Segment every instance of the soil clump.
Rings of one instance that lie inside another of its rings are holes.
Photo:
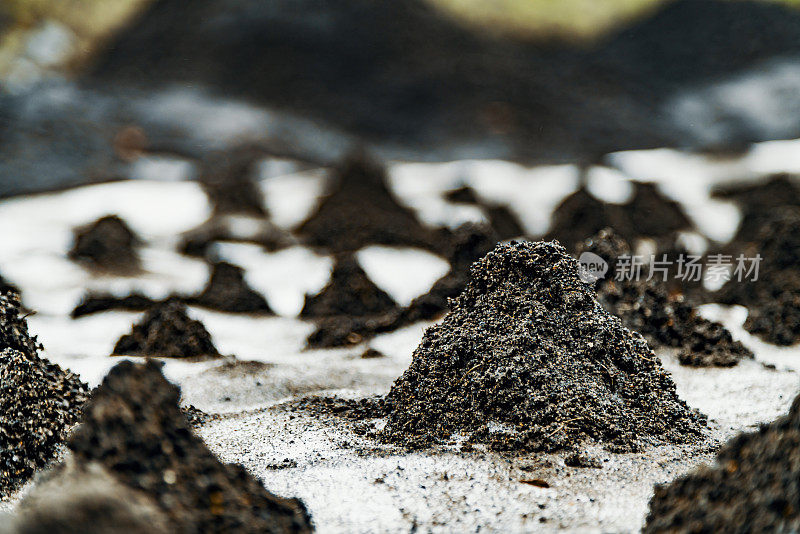
[[[208,257],[211,245],[218,242],[245,243],[252,243],[260,246],[267,252],[274,252],[290,246],[294,241],[291,236],[267,220],[255,218],[250,216],[231,215],[213,217],[197,227],[184,233],[178,245],[178,250],[183,254],[194,257]]]
[[[198,358],[219,357],[220,355],[213,342],[211,336],[200,321],[192,319],[187,315],[185,305],[178,301],[170,300],[159,304],[146,312],[140,322],[133,325],[131,332],[120,337],[113,350],[112,355],[127,355],[172,358]]]
[[[641,335],[630,331],[600,305],[592,288],[579,279],[579,265],[560,244],[550,242],[501,244],[473,265],[467,286],[442,321],[427,330],[406,372],[396,381],[386,398],[389,416],[380,438],[411,447],[427,446],[466,435],[469,443],[485,443],[492,448],[510,450],[542,450],[575,449],[582,443],[593,440],[615,451],[635,451],[649,444],[693,442],[704,439],[705,420],[678,397],[673,382]]]
[[[68,254],[69,258],[90,268],[98,271],[119,274],[132,274],[138,272],[141,267],[137,248],[141,245],[142,241],[118,215],[107,215],[92,223],[74,229],[73,244]]]
[[[194,305],[225,312],[274,315],[264,296],[263,296],[248,285],[244,277],[244,271],[241,267],[225,262],[217,262],[212,265],[212,273],[206,286],[199,295],[185,298],[185,302],[190,305]]]
[[[796,268],[800,263],[800,208],[780,208],[762,225],[753,243],[739,250],[747,258],[761,257],[758,279],[747,278],[741,281],[734,277],[723,286],[716,296],[721,303],[745,305],[748,309],[748,316],[744,325],[746,330],[767,342],[778,345],[788,346],[800,342],[800,274]]]
[[[55,459],[59,447],[66,438],[69,431],[79,420],[82,406],[88,395],[88,389],[78,376],[39,356],[38,351],[41,347],[36,338],[29,335],[26,320],[20,314],[20,306],[17,293],[9,292],[0,295],[0,497],[21,486],[37,471]]]
[[[740,434],[722,447],[713,466],[705,466],[668,484],[656,486],[644,529],[644,533],[667,532],[791,532],[800,530],[800,430],[800,398],[796,398],[787,414],[753,432]]]
[[[240,465],[222,464],[193,432],[179,407],[180,390],[165,379],[157,363],[151,361],[144,364],[122,362],[111,370],[86,406],[83,422],[70,439],[69,446],[78,464],[94,462],[101,464],[119,482],[152,498],[169,520],[175,532],[251,532],[300,533],[313,531],[306,508],[299,500],[282,498],[270,493]]]
[[[227,152],[214,153],[201,162],[201,171],[197,179],[209,199],[212,209],[212,217],[233,214],[245,214],[257,217],[267,217],[267,212],[264,202],[264,196],[254,177],[254,167],[258,160],[258,155],[247,151],[235,150]]]
[[[678,360],[684,365],[703,367],[711,366],[728,367],[736,365],[741,359],[753,358],[753,353],[738,341],[734,341],[729,331],[722,325],[699,316],[695,308],[685,300],[682,293],[669,291],[667,283],[663,282],[660,274],[648,280],[648,266],[643,264],[639,277],[620,277],[616,275],[619,258],[631,254],[630,245],[612,229],[606,228],[587,240],[578,247],[578,253],[588,252],[596,254],[609,263],[609,269],[605,277],[596,282],[597,297],[606,310],[619,317],[627,327],[643,335],[654,348],[669,347],[679,348]]]
[[[378,333],[394,329],[399,324],[402,310],[390,296],[371,281],[351,253],[337,256],[329,283],[317,295],[307,295],[299,317],[314,320],[318,328],[307,338],[307,345],[311,348],[331,347],[356,344]]]
[[[435,230],[425,227],[410,209],[400,204],[388,187],[386,170],[360,153],[349,156],[333,170],[334,185],[327,196],[308,220],[301,225],[297,232],[308,245],[335,253],[352,252],[369,245],[380,245],[418,247],[436,252],[441,247],[439,235]]]

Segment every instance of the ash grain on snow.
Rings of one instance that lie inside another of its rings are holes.
[[[413,447],[425,446],[466,435],[471,442],[483,442],[496,449],[545,450],[575,448],[588,440],[605,444],[610,450],[631,452],[649,444],[693,442],[704,439],[705,418],[690,409],[677,395],[674,384],[642,336],[627,329],[598,303],[593,289],[579,279],[578,264],[561,245],[552,242],[502,244],[472,266],[469,283],[442,321],[427,330],[409,368],[394,384],[386,399],[388,422],[381,434],[383,440]]]

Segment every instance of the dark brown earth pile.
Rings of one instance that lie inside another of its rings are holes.
[[[662,193],[656,184],[652,183],[633,182],[634,192],[631,200],[622,205],[622,210],[628,221],[628,226],[635,235],[642,237],[649,237],[657,240],[671,237],[678,231],[693,229],[693,225],[679,204]]]
[[[71,259],[93,269],[122,274],[136,273],[140,268],[140,260],[137,250],[142,241],[121,218],[115,215],[111,215],[100,218],[93,223],[74,229],[74,239],[72,247],[68,254]]]
[[[19,304],[14,293],[0,294],[0,497],[12,491],[28,480],[37,469],[41,469],[55,458],[59,445],[63,443],[69,429],[79,421],[82,405],[88,396],[88,388],[76,375],[38,356],[37,352],[40,346],[34,337],[29,336],[25,319],[19,316]]]
[[[355,251],[363,247],[376,244],[418,247],[436,251],[440,246],[438,233],[422,225],[413,212],[399,203],[389,189],[385,170],[374,162],[367,159],[361,154],[348,156],[333,172],[334,186],[312,216],[299,227],[298,234],[311,246],[327,249],[335,253]]]
[[[337,256],[329,283],[316,295],[307,295],[300,317],[315,319],[318,328],[308,337],[307,346],[317,348],[356,344],[378,333],[394,329],[400,320],[401,309],[391,297],[372,282],[351,253]]]
[[[344,254],[336,258],[329,283],[316,295],[306,295],[304,304],[300,316],[306,318],[342,315],[351,316],[362,316],[382,314],[396,310],[398,306],[394,300],[384,291],[374,284],[363,270],[353,254]]]
[[[192,431],[179,407],[180,390],[165,379],[156,363],[137,364],[122,362],[111,370],[86,407],[83,422],[70,439],[69,446],[79,463],[97,462],[103,465],[118,481],[153,498],[177,532],[269,532],[282,533],[309,532],[313,529],[303,503],[295,499],[285,499],[269,493],[241,466],[221,463]]]
[[[478,194],[469,186],[464,186],[446,193],[445,197],[448,201],[459,204],[468,204],[478,206],[484,211],[489,225],[499,237],[499,239],[504,240],[525,235],[524,228],[516,216],[508,207],[501,205],[487,202],[480,198]]]
[[[671,292],[658,273],[649,281],[647,265],[642,267],[640,278],[617,280],[616,267],[618,258],[631,253],[629,244],[611,229],[605,229],[587,240],[578,248],[578,253],[589,252],[596,254],[609,263],[609,270],[605,278],[598,280],[596,287],[598,299],[609,312],[621,318],[627,327],[643,335],[653,347],[672,347],[681,348],[678,357],[682,364],[694,366],[713,366],[728,367],[736,365],[743,358],[753,358],[752,352],[738,341],[734,341],[729,331],[721,324],[707,320],[698,315],[694,307],[685,301],[681,293]]]
[[[491,227],[468,224],[464,224],[453,232],[451,250],[447,257],[451,267],[447,274],[440,279],[434,284],[429,292],[414,299],[404,312],[404,322],[409,323],[418,321],[435,319],[445,313],[449,308],[449,300],[457,297],[465,288],[468,280],[471,265],[493,249],[499,240]]]
[[[177,301],[171,300],[160,304],[146,312],[140,322],[132,326],[131,333],[123,335],[117,342],[112,355],[128,355],[179,358],[219,357],[219,353],[214,345],[210,335],[201,322],[192,319],[187,315],[185,305]]]
[[[736,234],[728,248],[732,250],[738,250],[749,246],[756,242],[761,228],[774,217],[776,210],[785,207],[800,207],[800,183],[796,177],[786,174],[777,174],[767,177],[766,181],[761,181],[756,183],[728,184],[715,187],[711,194],[713,198],[735,202],[742,212],[742,219]]]
[[[683,230],[691,230],[693,226],[679,204],[661,193],[656,184],[633,182],[634,190],[632,198],[623,205],[607,203],[596,198],[584,187],[569,195],[556,207],[551,218],[551,229],[547,232],[548,239],[557,239],[566,244],[578,243],[607,227],[613,227],[618,234],[630,243],[642,238],[651,238],[660,243],[673,243],[676,232]]]
[[[265,298],[249,286],[244,278],[244,271],[241,267],[225,262],[217,262],[212,265],[212,273],[206,286],[199,295],[191,297],[185,299],[188,304],[226,312],[261,314],[273,314]]]
[[[667,485],[656,486],[644,532],[796,532],[800,530],[800,398],[795,398],[788,414],[754,432],[741,434],[730,441],[718,452],[716,465],[701,468]]]
[[[727,282],[717,295],[721,303],[745,305],[748,309],[748,316],[744,326],[747,330],[765,341],[778,345],[792,345],[800,341],[800,274],[797,267],[800,263],[800,208],[781,208],[763,225],[752,245],[741,250],[745,257],[755,257],[757,253],[763,258],[760,265],[758,280],[747,279],[741,282],[734,278]]]
[[[214,153],[201,162],[201,172],[197,178],[208,197],[212,208],[212,216],[226,215],[234,213],[265,217],[267,212],[264,202],[264,196],[255,179],[255,166],[258,160],[257,154],[241,151],[229,151],[231,152]]]
[[[80,302],[72,311],[70,315],[73,319],[100,312],[112,310],[135,311],[145,311],[159,303],[155,300],[140,293],[134,292],[129,295],[120,297],[107,293],[100,293],[90,292],[83,296]]]
[[[263,247],[266,252],[273,252],[290,246],[293,242],[292,237],[266,219],[256,219],[251,217],[223,216],[215,216],[197,227],[182,234],[178,249],[183,254],[196,257],[207,257],[209,247],[216,242],[251,243]]]
[[[468,285],[441,323],[429,328],[414,354],[411,366],[394,384],[386,400],[390,415],[381,436],[386,440],[411,446],[423,446],[451,438],[454,434],[468,434],[470,440],[502,449],[545,450],[576,448],[585,440],[596,440],[613,450],[630,451],[654,443],[680,443],[703,439],[705,418],[690,410],[676,394],[675,385],[641,335],[630,331],[600,306],[592,288],[580,281],[577,261],[569,257],[564,247],[552,242],[502,244],[473,265]]]

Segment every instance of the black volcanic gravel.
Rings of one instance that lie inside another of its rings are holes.
[[[800,273],[797,268],[800,263],[800,208],[782,208],[777,210],[761,227],[753,244],[740,250],[747,258],[760,254],[762,258],[758,281],[732,279],[718,292],[717,297],[723,303],[745,305],[748,309],[748,315],[744,328],[765,341],[778,345],[792,345],[800,342]]]
[[[704,438],[704,418],[688,408],[677,396],[674,383],[644,340],[601,307],[592,288],[579,279],[577,262],[556,242],[502,244],[473,265],[467,287],[441,322],[428,329],[413,356],[412,364],[396,382],[385,400],[390,414],[381,436],[385,440],[410,446],[424,446],[465,433],[472,442],[484,442],[498,449],[549,450],[575,448],[587,439],[603,443],[612,450],[631,451],[648,444],[693,442]]]
[[[644,529],[645,533],[667,532],[678,533],[701,532],[800,532],[800,396],[794,400],[788,414],[754,432],[740,434],[722,447],[713,466],[701,468],[666,485],[658,485],[650,502],[650,509]]]
[[[273,315],[272,311],[264,297],[249,286],[244,278],[244,271],[241,267],[225,262],[217,262],[212,265],[212,273],[206,286],[199,295],[183,299],[189,304],[225,312],[260,314]]]
[[[150,308],[157,305],[158,301],[139,293],[134,292],[129,295],[121,297],[116,296],[109,293],[102,293],[88,292],[75,307],[70,314],[71,318],[76,319],[88,315],[104,311],[113,310],[136,311],[145,311]]]
[[[68,431],[80,419],[81,407],[87,398],[88,390],[86,386],[76,375],[38,356],[37,351],[40,346],[34,337],[29,336],[26,321],[19,315],[19,303],[15,293],[0,294],[0,496],[17,488],[31,477],[36,470],[44,467],[55,458],[58,446],[65,440]]]
[[[110,215],[101,218],[90,224],[75,229],[72,248],[68,253],[69,258],[86,266],[96,270],[122,274],[136,273],[140,268],[140,260],[137,250],[142,241],[119,216]]]
[[[132,326],[131,333],[123,335],[117,342],[113,351],[114,355],[150,356],[176,358],[219,357],[219,353],[214,345],[210,335],[201,322],[190,318],[187,314],[185,305],[180,302],[172,300],[157,305],[146,312],[140,322]]]
[[[656,276],[648,281],[646,267],[642,269],[640,280],[615,280],[615,269],[617,260],[621,255],[630,254],[630,245],[612,230],[607,228],[588,239],[578,248],[578,253],[591,252],[598,255],[609,263],[609,271],[604,279],[598,280],[596,287],[598,299],[609,312],[621,318],[627,327],[643,335],[653,347],[672,347],[681,348],[678,357],[682,364],[701,367],[713,366],[728,367],[736,365],[742,358],[753,358],[753,353],[738,341],[734,341],[729,331],[721,324],[707,320],[698,315],[694,307],[685,301],[681,293],[670,292],[668,284]]]
[[[247,532],[300,533],[313,531],[305,506],[299,500],[281,498],[269,492],[240,465],[222,464],[193,432],[179,407],[180,390],[162,376],[159,365],[152,361],[145,364],[122,362],[111,370],[86,406],[83,422],[70,439],[69,445],[78,463],[99,462],[120,482],[153,498],[172,523],[175,532]]]
[[[334,184],[330,192],[310,218],[301,225],[297,232],[310,246],[326,249],[332,252],[352,252],[366,246],[376,244],[418,247],[437,251],[440,247],[438,233],[422,225],[411,210],[399,204],[387,185],[386,172],[382,167],[361,155],[350,155],[333,172]]]

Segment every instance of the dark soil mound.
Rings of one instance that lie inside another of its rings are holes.
[[[127,355],[184,358],[216,357],[220,355],[213,343],[210,335],[201,322],[192,319],[187,315],[185,305],[177,301],[172,300],[159,304],[145,313],[143,319],[138,323],[133,325],[131,333],[123,335],[117,342],[112,355]]]
[[[96,293],[90,292],[83,296],[79,303],[72,311],[70,315],[73,319],[92,314],[104,311],[114,310],[135,311],[144,311],[158,304],[158,301],[139,293],[131,293],[130,295],[119,297],[106,293]]]
[[[753,353],[739,342],[734,341],[729,331],[720,324],[709,321],[699,316],[693,306],[686,302],[682,294],[669,291],[668,285],[657,275],[648,281],[647,266],[643,266],[639,280],[616,280],[615,271],[618,258],[631,252],[627,242],[610,229],[604,229],[578,247],[578,252],[593,252],[609,263],[609,270],[605,278],[598,281],[596,287],[598,299],[609,312],[621,318],[625,326],[643,335],[653,347],[675,347],[681,349],[678,357],[682,364],[696,366],[719,366],[726,367],[736,365],[742,358],[753,358]]]
[[[221,153],[213,153],[201,162],[201,170],[197,179],[206,193],[212,206],[212,216],[236,213],[258,216],[267,216],[267,211],[265,207],[263,194],[255,180],[254,169],[258,159],[258,154],[240,150]]]
[[[628,220],[628,226],[634,234],[642,237],[661,238],[669,237],[681,230],[691,230],[693,225],[679,204],[662,193],[656,184],[652,183],[633,182],[634,194],[630,201],[622,205],[622,210]]]
[[[413,446],[427,445],[460,433],[470,433],[470,440],[486,442],[497,448],[535,450],[574,448],[587,439],[604,443],[613,450],[630,451],[652,443],[687,442],[703,438],[704,420],[679,399],[671,379],[641,336],[630,331],[600,306],[591,287],[580,281],[577,261],[569,257],[565,249],[554,242],[502,244],[473,265],[468,285],[441,323],[429,328],[414,354],[411,366],[395,383],[387,397],[390,418],[381,436],[386,440]]]
[[[81,406],[88,396],[88,388],[77,376],[36,355],[39,344],[29,336],[25,319],[19,316],[19,304],[14,294],[0,294],[0,496],[17,488],[31,477],[36,470],[44,467],[55,458],[58,446],[63,442],[69,429],[79,421]]]
[[[800,263],[800,208],[783,208],[776,211],[767,222],[762,225],[753,244],[741,250],[745,257],[754,257],[759,253],[762,258],[757,281],[747,280],[740,282],[734,278],[725,284],[717,296],[721,303],[745,305],[748,309],[748,317],[744,325],[747,330],[768,342],[779,345],[792,345],[800,341],[800,274],[796,268]]]
[[[99,462],[120,482],[153,498],[179,532],[310,532],[312,528],[308,514],[300,501],[278,497],[268,492],[241,466],[221,463],[192,432],[178,405],[180,391],[163,377],[157,364],[153,362],[141,365],[123,361],[111,370],[86,407],[83,422],[70,439],[69,446],[78,462]]]
[[[329,283],[316,295],[307,295],[300,317],[315,319],[318,328],[308,337],[307,346],[314,348],[330,347],[356,344],[379,333],[392,330],[399,325],[401,309],[389,295],[374,284],[368,277],[352,254],[345,254],[337,257]]]
[[[136,248],[141,244],[141,240],[128,226],[121,218],[115,215],[110,215],[101,218],[90,224],[75,229],[73,246],[67,255],[72,259],[94,269],[111,272],[124,274],[136,272],[140,269],[140,260]]]
[[[716,465],[702,468],[667,485],[656,486],[644,532],[795,532],[800,530],[800,398],[795,398],[788,414],[762,427],[756,432],[741,434],[722,447],[718,454]]]
[[[776,210],[785,207],[800,207],[800,182],[796,177],[786,174],[769,175],[766,180],[755,183],[731,184],[717,186],[712,192],[712,196],[719,199],[732,201],[736,203],[742,212],[742,220],[729,248],[733,250],[749,246],[756,242],[762,226],[770,221],[774,217]]]
[[[622,236],[628,236],[634,233],[623,213],[619,205],[609,204],[596,198],[584,186],[565,198],[555,209],[551,217],[550,228],[547,233],[547,239],[556,239],[570,246],[598,233],[602,229],[611,226]]]
[[[444,197],[452,203],[477,205],[485,212],[488,223],[501,240],[504,240],[525,235],[525,232],[522,225],[516,216],[508,207],[483,201],[471,187],[466,186],[448,192]]]
[[[366,246],[375,244],[420,247],[436,251],[439,247],[438,233],[422,225],[411,210],[399,204],[388,188],[384,169],[359,154],[349,156],[334,172],[335,186],[310,218],[301,225],[298,232],[309,245],[326,249],[335,252],[352,252]]]
[[[414,299],[404,312],[404,321],[408,323],[424,320],[432,320],[444,314],[449,308],[449,300],[457,297],[465,288],[468,280],[471,265],[493,249],[499,239],[490,227],[468,224],[464,224],[453,232],[451,250],[447,257],[451,266],[449,272],[435,283],[429,292]]]
[[[213,263],[211,276],[207,285],[199,295],[185,299],[188,304],[226,312],[266,314],[273,314],[265,298],[249,286],[244,278],[244,271],[241,267],[225,262]]]
[[[260,219],[238,220],[234,217],[224,216],[215,216],[197,227],[182,234],[177,250],[184,254],[196,257],[208,257],[208,247],[217,242],[251,243],[262,246],[266,252],[274,252],[290,246],[293,242],[292,237],[266,219]]]
[[[351,253],[337,256],[330,281],[317,295],[306,295],[305,302],[300,316],[305,318],[337,316],[364,316],[377,315],[396,310],[398,306],[390,296],[371,281]]]
[[[641,238],[651,238],[661,242],[672,242],[677,231],[690,230],[693,226],[679,204],[661,193],[656,184],[633,182],[634,192],[631,200],[621,205],[607,203],[594,197],[584,186],[564,199],[554,211],[551,220],[551,228],[547,233],[549,239],[557,239],[569,245],[579,243],[607,227],[612,227],[622,237],[631,243]]]

